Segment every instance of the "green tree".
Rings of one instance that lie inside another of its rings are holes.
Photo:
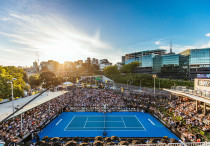
[[[133,62],[132,62],[128,64],[123,65],[120,71],[123,73],[132,73],[133,70],[138,66],[139,66],[139,62],[137,61]]]
[[[41,84],[42,83],[41,80],[38,75],[31,75],[29,78],[29,83],[32,89],[39,87]]]
[[[28,90],[28,86],[24,83],[28,80],[27,78],[27,74],[21,69],[19,69],[13,66],[4,67],[0,66],[0,87],[1,85],[0,92],[0,98],[10,98],[11,96],[11,84],[8,84],[7,81],[11,81],[13,77],[14,78],[18,79],[13,82],[14,93],[14,97],[20,97],[24,96],[24,90]]]
[[[47,72],[42,72],[40,75],[41,82],[44,82],[43,86],[44,88],[48,88],[53,86],[54,87],[60,84],[61,84],[62,81],[57,77],[56,76],[53,72],[49,71],[45,71]]]
[[[119,75],[120,73],[117,66],[116,65],[114,66],[109,66],[105,68],[104,67],[103,73],[104,71],[105,76],[109,76],[109,77],[114,75],[115,76]]]

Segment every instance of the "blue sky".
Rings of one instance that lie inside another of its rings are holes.
[[[144,50],[158,49],[166,49],[168,52],[171,39],[173,43],[173,51],[177,53],[189,48],[201,48],[210,47],[210,0],[5,0],[0,2],[0,65],[31,65],[36,57],[36,52],[38,52],[40,57],[40,61],[45,61],[51,59],[62,62],[66,60],[73,61],[80,59],[84,60],[88,57],[94,57],[100,59],[106,58],[115,63],[121,60],[121,56],[127,53]]]

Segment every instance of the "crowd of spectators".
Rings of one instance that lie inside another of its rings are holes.
[[[92,110],[103,111],[104,109],[115,110],[119,109],[123,107],[124,107],[124,101],[122,97],[122,95],[116,94],[112,91],[110,90],[100,89],[90,89],[82,88],[73,94],[73,95],[70,99],[69,105],[67,109],[68,110],[75,110],[73,111],[81,110],[85,108],[87,110]]]
[[[6,142],[17,142],[31,133],[38,130],[44,123],[51,119],[63,109],[67,104],[67,97],[71,95],[71,93],[67,93],[67,94],[60,96],[57,97],[51,100],[40,105],[25,112],[20,114],[17,116],[13,117],[5,122],[1,123],[0,128],[0,140]],[[21,114],[22,116],[22,125],[21,122]]]
[[[182,139],[182,140],[186,142],[186,141],[199,142],[206,139],[202,139],[200,133],[195,131],[198,130],[205,131],[209,131],[210,129],[210,116],[202,114],[202,110],[201,105],[198,105],[198,111],[196,111],[196,102],[188,99],[186,98],[172,98],[168,96],[157,96],[155,99],[154,96],[146,95],[142,96],[137,95],[133,95],[128,98],[126,103],[127,103],[129,107],[142,108],[146,110],[149,109],[149,112],[153,113],[159,117],[167,126],[175,132],[179,132]]]
[[[5,141],[16,142],[27,136],[29,134],[42,128],[43,124],[46,124],[47,121],[51,120],[64,110],[69,111],[90,110],[94,111],[96,110],[100,112],[105,110],[109,112],[119,110],[125,110],[134,109],[137,111],[142,111],[150,112],[154,114],[159,118],[170,128],[181,133],[182,139],[184,141],[190,141],[197,142],[202,141],[201,137],[189,129],[193,128],[197,128],[203,130],[209,130],[210,126],[210,116],[205,116],[201,114],[195,110],[195,102],[184,98],[172,98],[164,95],[156,97],[144,94],[144,95],[135,94],[129,95],[115,94],[112,90],[100,89],[90,89],[82,88],[84,89],[73,90],[42,104],[23,113],[22,114],[22,125],[21,122],[21,114],[8,120],[0,125],[0,140]]]

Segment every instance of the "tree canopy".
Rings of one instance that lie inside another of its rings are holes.
[[[139,62],[137,61],[133,62],[132,62],[128,64],[123,65],[121,69],[121,72],[124,73],[131,73],[134,69],[135,67],[139,66]]]
[[[21,69],[19,69],[13,66],[4,67],[0,66],[0,98],[10,98],[11,96],[11,84],[8,84],[7,82],[12,80],[12,78],[16,78],[18,80],[13,81],[14,97],[20,97],[24,96],[24,90],[28,90],[28,87],[25,82],[29,81],[28,80],[27,74]]]
[[[56,86],[62,83],[62,80],[61,80],[57,77],[56,76],[53,72],[49,71],[45,71],[47,72],[42,72],[40,75],[40,79],[43,84],[44,89],[45,88],[48,88],[54,86]]]
[[[105,75],[108,76],[119,75],[120,73],[116,65],[114,66],[109,66],[105,68],[104,67],[104,71],[103,69]]]

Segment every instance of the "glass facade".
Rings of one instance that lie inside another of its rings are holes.
[[[153,72],[156,74],[160,72],[161,72],[161,68],[162,56],[160,55],[158,55],[154,57],[153,60]]]
[[[196,78],[198,73],[199,74],[209,74],[210,70],[210,48],[206,48],[202,49],[187,49],[183,51],[178,54],[173,53],[165,54],[148,52],[142,51],[142,56],[138,56],[138,52],[134,54],[128,54],[131,56],[127,56],[127,61],[125,58],[125,64],[127,64],[135,61],[139,61],[140,65],[137,73],[151,73],[156,74],[160,77],[169,78],[192,79]],[[149,54],[144,54],[144,53],[148,53]]]
[[[137,61],[140,62],[140,58],[131,58],[133,59],[129,59],[125,60],[125,64],[129,64],[129,63]]]
[[[165,54],[167,55],[162,56],[162,61],[161,66],[169,66],[167,65],[179,66],[179,62],[180,54]]]
[[[207,48],[203,49],[191,49],[190,54],[190,60],[189,64],[192,65],[200,65],[200,67],[210,67],[210,48]]]
[[[146,56],[142,56],[142,62],[141,67],[153,67],[153,57],[156,55],[148,55]]]

